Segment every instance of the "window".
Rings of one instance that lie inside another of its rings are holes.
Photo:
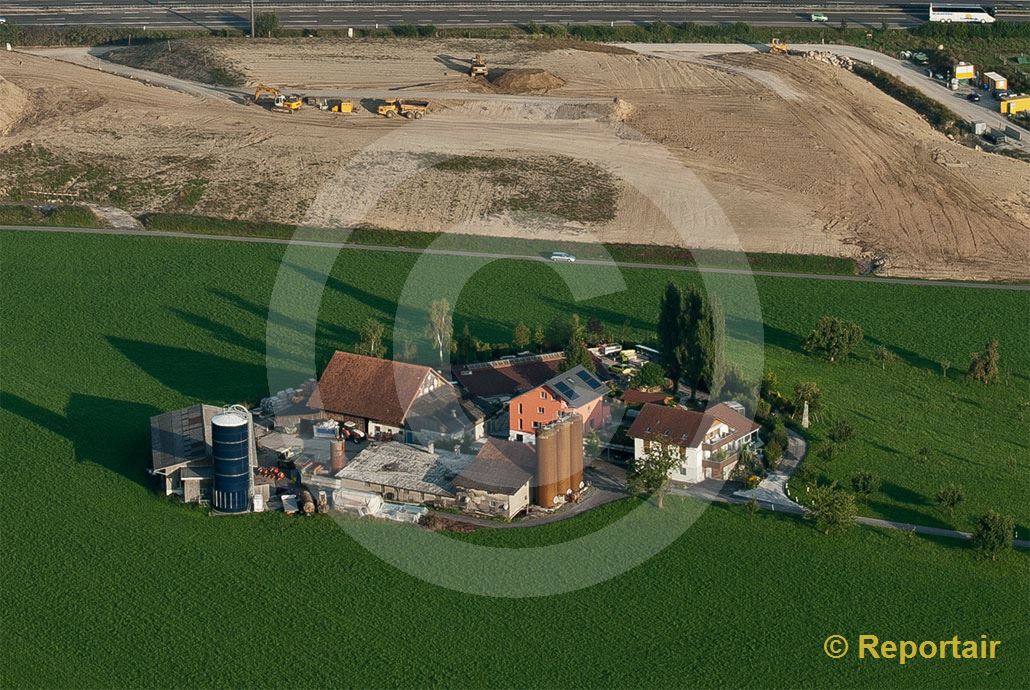
[[[518,422],[518,427],[521,431],[523,428],[523,420],[520,418]]]
[[[541,406],[537,408],[538,412],[538,414],[544,414],[545,412],[545,408]]]
[[[518,413],[521,415],[523,412],[523,404],[521,403],[519,403],[518,408]]]
[[[542,390],[540,394],[541,399],[547,399],[547,392]]]
[[[540,422],[538,421],[534,421],[533,424],[533,428],[537,428],[540,427]]]

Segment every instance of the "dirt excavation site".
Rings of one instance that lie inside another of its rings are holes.
[[[175,212],[329,227],[354,225],[566,240],[618,242],[879,258],[889,275],[971,279],[1030,279],[1030,164],[953,143],[910,110],[845,69],[804,57],[761,54],[642,54],[618,47],[536,41],[440,40],[307,40],[207,42],[205,52],[243,75],[246,87],[213,87],[119,67],[84,49],[0,53],[0,200],[97,204],[133,213]],[[307,106],[288,114],[252,102],[256,83],[278,87],[284,94],[349,99],[354,113],[331,113]],[[427,101],[429,109],[423,118],[384,117],[375,113],[384,98]],[[470,57],[479,53],[489,67],[487,76],[468,76]]]

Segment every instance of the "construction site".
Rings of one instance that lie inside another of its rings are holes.
[[[0,171],[0,201],[84,203],[137,215],[164,211],[322,227],[356,226],[554,240],[643,244],[876,259],[884,275],[973,280],[1026,280],[1030,257],[1030,166],[1025,162],[963,146],[934,129],[918,114],[849,71],[843,61],[795,54],[776,45],[764,52],[674,51],[655,47],[524,40],[289,39],[211,41],[218,58],[245,76],[244,87],[213,86],[126,67],[104,59],[105,49],[67,48],[0,52],[0,149],[6,163]]]

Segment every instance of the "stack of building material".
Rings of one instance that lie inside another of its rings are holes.
[[[806,58],[816,60],[838,67],[851,71],[854,66],[854,60],[847,56],[837,54],[830,51],[820,51],[812,50],[804,54]]]

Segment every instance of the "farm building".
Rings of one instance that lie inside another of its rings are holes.
[[[634,459],[642,459],[650,450],[653,443],[673,448],[680,461],[669,474],[673,480],[694,483],[707,479],[728,480],[738,460],[740,448],[757,443],[759,426],[744,415],[737,404],[720,403],[703,412],[646,403],[627,433],[634,441]]]
[[[393,441],[371,443],[357,454],[346,466],[335,475],[341,488],[376,493],[386,500],[408,503],[426,503],[443,507],[452,506],[456,503],[455,488],[451,480],[471,461],[471,457],[452,454],[435,454],[432,449],[425,449]]]
[[[505,401],[518,394],[542,384],[557,375],[565,359],[564,353],[558,352],[505,359],[487,362],[459,365],[452,367],[452,376],[471,396],[492,402],[497,401]]]
[[[608,388],[599,378],[580,365],[556,376],[542,384],[512,399],[509,404],[509,440],[534,443],[536,438],[536,429],[555,421],[564,415],[577,414],[582,418],[586,429],[599,429],[610,419],[610,408],[604,399]]]
[[[523,443],[491,438],[483,446],[473,461],[456,476],[453,483],[457,490],[458,503],[463,510],[508,518],[513,517],[528,509],[531,499],[531,486],[535,487],[534,476],[536,471],[537,459],[533,447]]]
[[[331,359],[307,405],[322,412],[322,416],[342,422],[354,422],[358,429],[374,438],[387,439],[397,438],[406,442],[459,441],[465,438],[481,438],[483,434],[483,416],[474,406],[464,403],[458,390],[437,372],[429,367],[337,351]]]

